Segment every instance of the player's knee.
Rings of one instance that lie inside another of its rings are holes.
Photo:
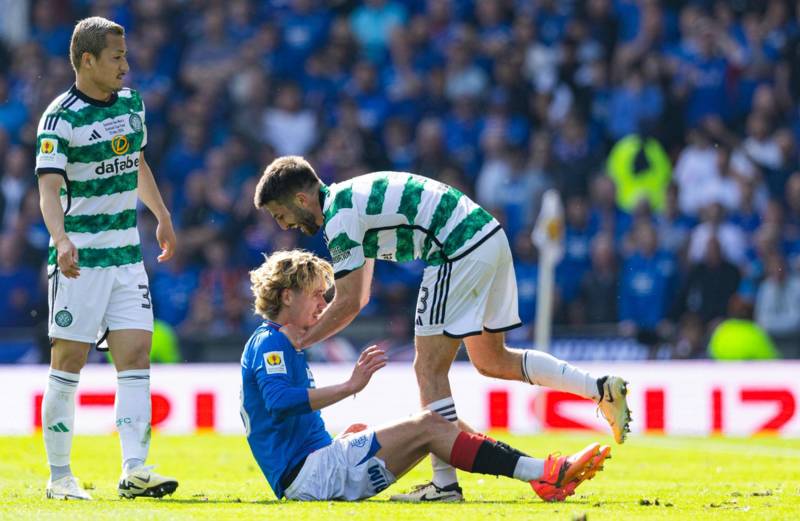
[[[481,375],[489,377],[502,377],[502,369],[500,365],[496,361],[484,360],[479,359],[472,362],[476,369]]]
[[[434,435],[443,429],[450,427],[450,423],[441,415],[435,412],[426,410],[421,412],[417,417],[417,421],[420,432],[430,435]]]

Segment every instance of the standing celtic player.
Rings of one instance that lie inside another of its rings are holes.
[[[368,302],[375,259],[403,262],[422,258],[427,264],[419,293],[415,321],[415,369],[423,408],[436,412],[452,422],[459,422],[447,374],[462,340],[473,364],[482,375],[550,387],[595,400],[611,427],[617,443],[622,443],[629,428],[630,414],[626,401],[627,383],[618,376],[597,377],[541,351],[510,349],[505,344],[505,331],[521,325],[517,307],[517,289],[509,243],[498,221],[458,190],[432,179],[403,172],[375,172],[325,187],[304,158],[289,156],[276,159],[267,167],[256,189],[254,205],[269,212],[283,229],[296,228],[310,235],[323,228],[335,271],[335,297],[317,323],[303,330],[289,324],[281,330],[296,348],[305,348],[344,329]],[[401,501],[463,501],[454,467],[433,455],[433,480],[409,493],[392,497]]]
[[[157,239],[162,249],[158,262],[169,260],[176,248],[176,238],[168,212],[143,153],[147,140],[144,105],[138,92],[122,87],[122,81],[129,68],[123,27],[104,18],[94,17],[77,22],[71,39],[70,58],[77,77],[74,85],[50,104],[39,122],[36,166],[43,217],[51,236],[48,264],[51,367],[42,405],[43,436],[51,474],[46,490],[48,499],[92,499],[70,472],[70,454],[74,422],[74,399],[80,375],[92,343],[98,344],[106,335],[117,373],[115,415],[121,443],[123,468],[117,492],[124,497],[158,497],[175,492],[177,480],[161,476],[144,464],[149,450],[151,413],[150,406],[149,361],[153,324],[148,278],[144,269],[136,220],[137,195],[158,219]]]

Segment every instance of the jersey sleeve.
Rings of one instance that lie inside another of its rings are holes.
[[[40,120],[37,130],[36,155],[36,165],[35,172],[37,176],[49,173],[55,173],[66,176],[66,168],[68,161],[68,149],[72,132],[71,125],[63,118],[59,112],[45,113]]]
[[[288,361],[290,356],[294,356],[294,349],[282,334],[274,334],[264,338],[258,345],[253,369],[258,386],[268,412],[278,418],[303,414],[311,412],[309,397],[307,388],[292,385],[291,365]]]
[[[141,146],[139,150],[144,150],[147,145],[148,139],[148,135],[146,119],[146,111],[144,101],[138,92],[139,98],[141,105],[141,113],[142,127],[143,137]]]
[[[328,248],[332,258],[332,262],[335,278],[339,278],[362,267],[365,263],[364,247],[363,243],[366,230],[363,221],[355,209],[341,209],[325,226],[325,235]]]

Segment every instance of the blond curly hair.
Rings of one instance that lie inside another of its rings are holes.
[[[325,260],[307,251],[297,249],[293,250],[278,251],[269,256],[265,256],[265,263],[250,272],[251,288],[255,298],[255,313],[267,319],[274,319],[282,309],[281,293],[284,289],[299,290],[303,291],[313,289],[315,285],[322,281],[330,288],[333,284],[334,276],[332,266]]]

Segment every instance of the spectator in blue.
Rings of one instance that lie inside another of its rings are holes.
[[[423,95],[425,86],[425,70],[415,57],[410,35],[408,30],[399,27],[393,31],[390,40],[390,61],[381,72],[381,79],[382,91],[391,105],[391,110],[393,114],[413,119],[418,118],[421,114],[421,99]]]
[[[737,226],[745,232],[748,236],[748,242],[752,242],[750,240],[762,223],[762,219],[756,199],[757,197],[757,181],[754,179],[741,176],[736,179],[739,189],[739,193],[738,204],[729,212],[728,219],[731,223]]]
[[[150,285],[150,289],[154,307],[154,312],[157,318],[166,322],[173,326],[178,326],[187,318],[192,297],[199,285],[199,271],[197,266],[189,265],[187,255],[190,251],[182,248],[176,252],[172,262],[160,265],[158,270],[153,273]]]
[[[412,140],[412,134],[410,124],[406,119],[400,117],[396,117],[388,120],[384,128],[383,137],[383,142],[390,165],[393,170],[407,172],[413,170],[413,166],[416,156],[416,152],[414,144]]]
[[[168,182],[174,187],[182,186],[186,177],[190,172],[202,169],[204,165],[205,148],[207,143],[206,131],[200,123],[192,121],[187,121],[182,126],[177,140],[167,151],[160,171],[168,177]],[[184,199],[179,189],[175,194],[174,205],[182,207]]]
[[[360,126],[371,132],[377,131],[385,123],[390,111],[390,105],[384,93],[380,87],[377,71],[374,65],[368,61],[362,60],[355,64],[353,71],[353,80],[346,90],[357,106]]]
[[[556,44],[561,39],[565,32],[569,19],[559,2],[555,0],[543,0],[536,2],[537,8],[535,9],[536,31],[542,43],[549,46]]]
[[[601,232],[610,234],[619,243],[632,226],[632,217],[617,206],[616,187],[613,181],[607,175],[599,175],[592,180],[591,195],[591,205],[589,221],[589,228],[593,234]]]
[[[374,61],[380,61],[384,58],[389,36],[393,29],[404,24],[407,18],[407,13],[402,4],[391,0],[365,0],[364,4],[354,10],[350,17],[353,32],[369,58]]]
[[[738,80],[736,98],[738,102],[736,107],[738,114],[745,114],[750,111],[754,92],[760,84],[773,82],[776,62],[778,58],[778,50],[773,47],[765,40],[766,34],[766,26],[757,12],[745,12],[735,30],[733,36],[739,47]]]
[[[588,194],[589,179],[602,160],[600,152],[590,140],[585,122],[578,114],[572,113],[566,117],[553,142],[553,155],[556,167],[556,184],[559,191],[565,198],[574,195],[584,196]]]
[[[456,97],[453,104],[453,108],[444,119],[444,130],[445,142],[449,153],[453,160],[460,164],[470,176],[474,177],[477,173],[480,166],[479,144],[481,134],[484,129],[484,119],[477,109],[477,99],[467,95]]]
[[[174,86],[173,78],[159,70],[157,66],[159,49],[153,43],[143,42],[131,49],[133,65],[129,74],[133,76],[131,80],[142,97],[146,110],[148,134],[148,142],[151,150],[157,150],[162,147],[166,138],[167,112],[170,95]]]
[[[517,282],[518,300],[518,308],[523,327],[526,331],[523,336],[531,337],[535,321],[538,292],[538,255],[535,247],[530,237],[530,229],[516,235],[514,242],[514,269]]]
[[[511,39],[511,29],[505,18],[504,7],[500,0],[482,0],[475,3],[474,12],[477,23],[477,35],[479,42],[479,53],[491,61],[498,59],[507,50],[507,46]]]
[[[485,94],[489,86],[490,79],[487,74],[477,63],[470,31],[466,28],[462,28],[459,34],[449,45],[446,52],[445,87],[445,94],[450,101],[454,102],[460,98],[467,97],[474,99],[479,99]]]
[[[331,21],[329,10],[320,8],[319,0],[291,0],[288,11],[282,18],[281,25],[283,47],[288,59],[293,63],[302,63],[314,52],[323,46],[328,37],[328,33]]]
[[[227,34],[235,45],[243,45],[257,33],[257,25],[261,18],[253,6],[251,0],[232,0],[228,5]]]
[[[673,86],[677,95],[685,101],[685,116],[688,126],[696,126],[705,116],[716,115],[726,119],[730,114],[726,81],[729,71],[728,61],[719,48],[722,35],[715,31],[710,20],[703,18],[699,21],[698,36],[696,43],[696,47],[691,54],[685,56],[678,70]]]
[[[0,235],[0,296],[0,327],[30,327],[36,322],[34,310],[37,311],[38,288],[39,274],[33,267],[20,263],[20,256],[21,250],[19,246],[20,238],[8,233]]]
[[[32,169],[31,164],[31,157],[26,148],[18,145],[9,148],[5,156],[5,161],[0,162],[0,198],[3,202],[0,205],[5,207],[0,215],[0,232],[17,228],[17,219],[21,214],[21,210],[25,196],[33,186],[33,179],[30,173]]]
[[[569,305],[578,295],[581,281],[591,266],[590,253],[590,247],[593,236],[592,231],[589,226],[588,211],[588,205],[585,198],[578,196],[572,196],[566,201],[565,219],[564,256],[556,269],[556,281],[561,290],[562,304]]]
[[[677,255],[686,248],[693,228],[697,225],[696,219],[690,217],[682,212],[679,205],[679,186],[673,181],[667,189],[664,212],[655,216],[657,233],[661,249]]]
[[[608,130],[612,139],[616,141],[639,130],[641,124],[646,120],[655,120],[659,118],[663,109],[663,96],[659,87],[645,82],[644,74],[638,66],[632,66],[625,75],[623,84],[613,89],[610,102],[609,111]]]
[[[707,335],[720,320],[726,316],[730,300],[736,292],[740,284],[741,276],[737,267],[723,257],[720,243],[716,236],[711,236],[705,249],[705,255],[701,262],[693,264],[685,280],[680,289],[672,307],[672,316],[684,323],[687,315],[697,316]]]
[[[618,297],[620,288],[619,271],[613,237],[606,234],[599,234],[593,239],[591,247],[591,270],[586,272],[581,283],[579,300],[582,310],[582,316],[587,324],[610,324],[618,321]]]
[[[225,81],[236,71],[238,64],[236,57],[236,47],[228,35],[226,28],[226,13],[222,7],[210,7],[203,13],[202,33],[192,40],[187,48],[180,72],[181,79],[192,88],[201,90],[210,88],[220,84]]]
[[[5,131],[14,143],[19,142],[20,132],[23,127],[28,121],[29,115],[27,108],[23,102],[11,94],[8,80],[0,71],[0,129]]]
[[[624,261],[620,282],[619,318],[621,330],[628,335],[642,337],[653,336],[658,328],[663,327],[663,321],[667,318],[671,299],[676,264],[674,258],[668,253],[659,251],[655,229],[648,223],[639,223],[634,231],[635,250],[631,256]]]
[[[49,56],[56,57],[68,56],[72,28],[67,24],[63,23],[63,18],[70,13],[64,11],[58,3],[52,0],[41,0],[33,3],[33,22],[32,39],[38,43],[46,52]]]

